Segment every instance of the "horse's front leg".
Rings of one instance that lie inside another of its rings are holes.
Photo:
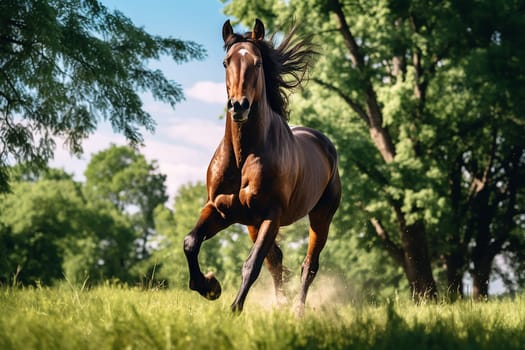
[[[219,231],[227,227],[231,224],[221,216],[214,205],[208,203],[202,210],[198,222],[191,232],[184,238],[184,249],[189,269],[190,280],[189,285],[191,289],[196,291],[209,300],[214,300],[220,297],[221,291],[221,287],[219,283],[211,271],[205,275],[201,272],[198,260],[198,256],[202,242],[206,239],[213,237]]]
[[[280,220],[280,216],[276,214],[263,221],[259,228],[258,234],[250,253],[243,266],[242,275],[242,282],[238,293],[231,307],[232,311],[237,312],[241,312],[248,292],[250,288],[258,277],[262,267],[262,265],[270,249],[273,245],[278,232]]]
[[[283,264],[283,254],[281,250],[278,246],[275,241],[274,241],[265,259],[265,263],[273,279],[275,290],[276,301],[278,306],[282,306],[287,304],[287,298],[284,292],[284,275],[287,271]],[[251,239],[254,244],[257,240],[259,228],[255,226],[248,226],[248,232]]]

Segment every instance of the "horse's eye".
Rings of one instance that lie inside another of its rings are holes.
[[[256,61],[255,62],[255,66],[256,68],[260,68],[262,65],[262,61],[258,60]]]
[[[227,68],[227,62],[225,59],[223,62],[223,67],[226,68]]]

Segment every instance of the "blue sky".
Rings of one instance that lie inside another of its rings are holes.
[[[150,67],[161,69],[168,78],[182,85],[186,99],[173,110],[169,105],[154,101],[149,95],[143,95],[144,108],[152,115],[158,125],[154,134],[144,133],[144,146],[141,150],[148,160],[156,160],[162,173],[167,175],[167,188],[171,199],[180,186],[189,182],[204,181],[207,165],[223,133],[223,120],[219,118],[223,113],[226,100],[223,66],[222,25],[227,18],[222,12],[223,4],[217,0],[165,1],[157,0],[142,1],[134,0],[102,0],[103,4],[112,10],[119,10],[137,25],[145,28],[148,33],[194,41],[204,46],[208,56],[203,60],[177,65],[168,58],[149,62]],[[79,158],[71,157],[58,141],[55,158],[50,164],[55,167],[63,167],[66,171],[74,173],[77,180],[84,180],[83,173],[92,154],[107,148],[111,144],[126,144],[125,138],[113,132],[107,123],[101,123],[96,133],[84,142],[84,155]]]
[[[121,11],[137,25],[145,28],[149,33],[166,36],[170,36],[185,40],[191,40],[204,46],[208,53],[207,60],[186,64],[179,66],[165,62],[160,66],[167,69],[167,73],[177,81],[185,85],[189,85],[195,81],[223,79],[222,60],[223,56],[221,32],[223,23],[228,18],[222,14],[223,4],[217,0],[197,0],[185,1],[151,0],[145,1],[131,0],[101,0],[110,9],[115,9]]]

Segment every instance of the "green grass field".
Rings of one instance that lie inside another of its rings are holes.
[[[408,301],[394,301],[377,305],[358,303],[332,303],[326,301],[316,306],[308,305],[304,319],[296,318],[290,310],[275,310],[259,297],[265,293],[259,291],[249,296],[244,313],[236,317],[229,312],[229,304],[234,297],[226,292],[218,301],[210,302],[189,291],[167,290],[143,290],[114,286],[100,287],[86,291],[63,286],[56,288],[35,288],[17,289],[5,288],[0,290],[0,349],[263,349],[521,349],[525,348],[525,298],[504,299],[481,303],[466,301],[450,304],[415,305]]]

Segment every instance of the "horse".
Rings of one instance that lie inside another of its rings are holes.
[[[266,41],[264,24],[257,18],[251,32],[240,34],[234,32],[229,20],[224,23],[222,33],[226,54],[224,65],[226,74],[227,104],[224,135],[209,164],[206,180],[207,200],[194,227],[184,239],[184,250],[188,265],[190,278],[189,287],[211,301],[217,299],[221,293],[221,285],[212,272],[202,273],[199,266],[198,255],[202,243],[234,223],[245,225],[253,245],[242,267],[242,281],[238,293],[231,306],[231,310],[238,313],[242,311],[249,289],[258,277],[264,261],[272,277],[277,301],[286,300],[283,289],[283,253],[276,243],[279,227],[288,225],[308,215],[309,221],[309,238],[306,256],[301,267],[301,289],[296,309],[303,314],[308,290],[319,268],[319,255],[326,243],[330,224],[339,205],[341,196],[341,185],[338,170],[338,155],[332,142],[322,132],[306,127],[289,127],[288,122],[288,98],[287,91],[300,85],[314,57],[317,53],[309,38],[295,39],[296,25],[276,48],[272,37]]]

